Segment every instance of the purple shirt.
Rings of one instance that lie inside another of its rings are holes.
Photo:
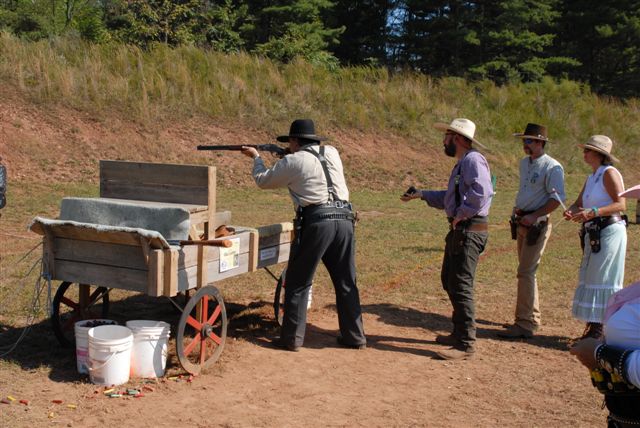
[[[474,216],[488,216],[493,193],[490,171],[488,163],[484,156],[477,151],[473,150],[466,153],[464,157],[454,167],[450,176],[447,190],[433,191],[426,190],[422,192],[422,198],[429,206],[440,209],[444,209],[448,217],[459,217],[463,219],[468,219]],[[461,174],[459,181],[460,205],[456,209],[455,187],[456,177]]]

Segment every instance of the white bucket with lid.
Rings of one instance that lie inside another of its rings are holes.
[[[142,320],[131,320],[126,323],[133,333],[133,346],[131,364],[131,373],[132,377],[152,378],[164,376],[168,352],[168,343],[170,335],[170,325],[164,321]]]
[[[115,325],[104,325],[92,328],[88,331],[89,345],[89,363],[88,367],[91,382],[95,384],[106,385],[119,385],[128,382],[130,374],[131,352],[133,344],[133,335],[130,329],[126,327]]]
[[[92,320],[84,320],[76,322],[73,327],[76,338],[76,365],[78,368],[78,373],[83,374],[89,374],[89,370],[87,366],[89,365],[89,337],[87,334],[92,328],[101,325],[117,325],[118,323],[113,320],[101,319],[94,319]]]

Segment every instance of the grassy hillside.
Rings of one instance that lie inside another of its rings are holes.
[[[596,96],[585,86],[570,81],[556,82],[547,79],[540,83],[498,87],[489,82],[471,83],[455,78],[433,80],[430,76],[407,73],[392,73],[380,68],[352,67],[333,72],[301,62],[284,65],[243,54],[227,55],[187,47],[172,49],[160,45],[147,53],[129,45],[89,45],[73,40],[54,40],[35,43],[25,42],[4,33],[0,35],[0,77],[2,84],[16,89],[18,93],[45,110],[61,105],[97,119],[115,115],[152,130],[170,121],[179,122],[194,118],[225,124],[231,130],[248,128],[269,135],[285,130],[293,117],[307,116],[316,119],[319,129],[332,136],[348,140],[355,133],[379,136],[384,140],[393,140],[397,151],[397,142],[418,149],[425,142],[440,152],[440,136],[432,128],[432,123],[462,116],[470,118],[478,124],[477,138],[491,147],[490,158],[496,170],[513,172],[516,161],[523,153],[510,134],[521,130],[529,120],[549,125],[552,141],[549,151],[563,162],[569,172],[584,172],[581,153],[573,147],[595,132],[610,135],[616,142],[615,153],[623,159],[622,172],[635,178],[636,171],[626,167],[639,155],[640,125],[640,101],[634,99],[622,102]],[[166,155],[171,148],[160,151]]]

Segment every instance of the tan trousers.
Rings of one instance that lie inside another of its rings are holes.
[[[534,333],[539,328],[541,321],[536,273],[538,267],[547,242],[551,234],[552,225],[547,221],[547,226],[542,230],[540,235],[536,244],[530,246],[526,244],[526,237],[528,228],[522,226],[518,226],[517,233],[517,246],[519,262],[517,277],[518,282],[517,299],[515,314],[515,324]]]

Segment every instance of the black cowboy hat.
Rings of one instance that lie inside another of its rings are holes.
[[[528,123],[523,133],[515,133],[513,137],[518,137],[524,139],[535,139],[545,141],[549,141],[547,134],[547,129],[545,126],[532,123]]]
[[[325,137],[317,136],[315,133],[315,129],[314,122],[310,119],[297,119],[292,122],[290,128],[289,134],[287,135],[278,136],[276,139],[281,142],[288,142],[290,137],[298,138],[316,141],[323,141],[327,139]]]

